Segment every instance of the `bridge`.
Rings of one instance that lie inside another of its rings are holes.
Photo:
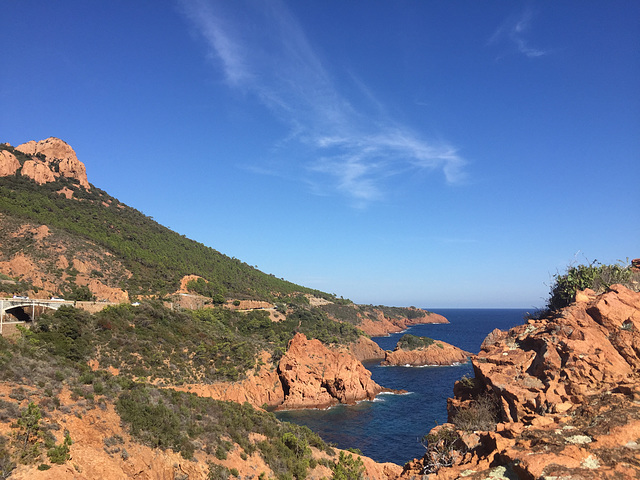
[[[3,324],[21,324],[27,321],[33,321],[36,317],[36,307],[40,311],[44,309],[51,309],[56,310],[63,305],[73,305],[77,302],[72,301],[68,301],[61,299],[53,299],[49,300],[41,299],[30,299],[27,297],[15,297],[11,298],[0,298],[0,335],[2,335]],[[14,319],[6,321],[9,313]]]

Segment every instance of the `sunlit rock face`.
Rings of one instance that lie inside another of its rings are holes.
[[[397,347],[392,351],[385,352],[385,358],[381,364],[386,365],[429,366],[427,365],[437,366],[461,364],[467,362],[471,354],[445,342],[440,341],[436,341],[427,347],[420,348],[413,350],[407,350]]]
[[[450,428],[458,431],[460,438],[452,466],[433,470],[433,461],[426,456],[407,465],[402,476],[409,477],[436,470],[433,478],[488,478],[501,472],[511,478],[574,478],[599,479],[638,478],[640,474],[638,459],[640,431],[640,294],[615,284],[605,293],[598,295],[591,291],[579,292],[573,304],[548,318],[532,320],[507,332],[494,331],[485,340],[480,353],[472,359],[476,379],[456,382],[453,399],[448,402]],[[494,399],[497,412],[495,429],[471,433],[462,430],[455,417],[460,413],[477,410],[481,397]]]
[[[371,373],[350,353],[331,350],[315,339],[308,340],[304,334],[298,333],[290,342],[286,353],[279,362],[278,370],[285,394],[284,402],[280,405],[279,409],[323,408],[340,403],[351,404],[361,400],[372,399],[384,389],[371,379]]]
[[[15,155],[10,152],[4,150],[0,152],[0,176],[5,176],[14,175],[20,166],[20,162],[18,160]]]
[[[14,148],[19,151],[28,155],[34,156],[39,155],[38,159],[26,161],[22,168],[22,175],[31,178],[39,184],[48,183],[56,180],[59,176],[76,179],[85,190],[90,188],[86,173],[86,169],[84,164],[78,160],[75,152],[72,147],[65,142],[55,137],[51,137],[40,141],[29,141]]]

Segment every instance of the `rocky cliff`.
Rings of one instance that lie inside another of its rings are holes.
[[[358,401],[367,399],[372,400],[379,393],[386,390],[371,379],[371,373],[356,359],[348,353],[331,350],[315,339],[310,340],[304,335],[298,332],[290,342],[286,353],[279,362],[278,371],[286,398],[278,409],[318,408],[325,408],[338,403],[352,404]]]
[[[439,366],[459,364],[467,362],[469,358],[472,354],[445,342],[440,341],[436,341],[428,346],[411,350],[404,349],[399,345],[392,351],[386,351],[384,359],[380,365],[413,366]]]
[[[371,380],[371,374],[351,352],[348,348],[330,349],[317,340],[308,338],[299,332],[289,343],[286,354],[281,358],[276,369],[270,364],[269,355],[264,351],[259,367],[254,371],[248,372],[246,379],[236,382],[221,382],[209,385],[197,384],[184,385],[173,388],[216,399],[234,401],[240,403],[248,402],[257,407],[266,406],[281,409],[326,408],[339,403],[350,404],[363,400],[372,399],[379,393],[388,390]],[[374,343],[367,339],[363,344]]]
[[[86,189],[90,188],[86,173],[85,165],[79,161],[73,148],[63,141],[54,137],[39,141],[31,141],[17,146],[15,150],[36,157],[26,161],[21,166],[16,156],[4,150],[0,156],[0,172],[3,176],[15,174],[18,168],[22,167],[21,175],[31,178],[39,184],[54,182],[59,176],[75,179]]]
[[[369,318],[364,318],[357,326],[370,336],[385,336],[391,333],[397,333],[405,330],[409,327],[413,325],[435,323],[449,323],[447,319],[441,315],[431,312],[424,311],[424,315],[417,315],[412,318],[406,316],[396,317],[386,316],[382,310],[378,309],[374,309],[377,316],[376,320]],[[418,309],[413,310],[418,311]]]
[[[597,295],[589,291],[578,293],[575,303],[548,318],[532,320],[507,332],[494,331],[483,343],[481,352],[472,361],[476,379],[457,382],[448,405],[450,425],[440,426],[431,436],[433,449],[422,459],[407,465],[403,476],[416,477],[425,472],[435,472],[431,478],[445,479],[460,478],[478,479],[501,475],[495,478],[526,479],[550,478],[593,479],[640,478],[640,294],[615,284],[607,293]],[[495,415],[495,428],[482,427],[482,431],[470,432],[487,420],[473,417]],[[449,449],[450,455],[445,459],[437,453],[438,449]],[[466,419],[466,427],[463,431],[460,419]]]
[[[366,361],[381,360],[385,358],[385,352],[379,345],[369,338],[365,336],[360,336],[357,341],[349,345],[348,350],[358,361]]]

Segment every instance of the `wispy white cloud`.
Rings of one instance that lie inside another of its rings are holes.
[[[532,10],[528,8],[519,15],[509,17],[494,33],[490,38],[488,42],[489,45],[498,45],[506,43],[512,46],[519,53],[531,58],[541,57],[548,54],[548,51],[538,48],[532,47],[528,39],[527,35],[530,30],[532,21],[534,16]]]
[[[304,159],[298,167],[305,180],[315,185],[316,191],[334,190],[346,195],[360,205],[383,198],[385,193],[385,181],[390,177],[417,170],[441,170],[448,184],[463,182],[465,162],[453,146],[427,140],[409,128],[388,117],[382,104],[362,81],[352,76],[353,83],[376,113],[366,115],[341,93],[297,21],[279,0],[243,2],[227,2],[211,0],[182,0],[182,9],[197,31],[206,41],[211,56],[221,67],[230,86],[252,94],[291,129],[284,143],[289,148],[296,144],[305,151]]]

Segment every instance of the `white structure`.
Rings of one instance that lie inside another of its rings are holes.
[[[44,300],[42,299],[30,299],[27,297],[16,297],[12,298],[0,298],[0,335],[2,335],[2,330],[3,324],[11,324],[24,323],[20,321],[5,321],[6,312],[11,309],[19,307],[31,307],[31,320],[34,320],[35,316],[35,307],[38,306],[51,309],[56,310],[63,305],[74,305],[74,301],[65,301],[61,299]]]

